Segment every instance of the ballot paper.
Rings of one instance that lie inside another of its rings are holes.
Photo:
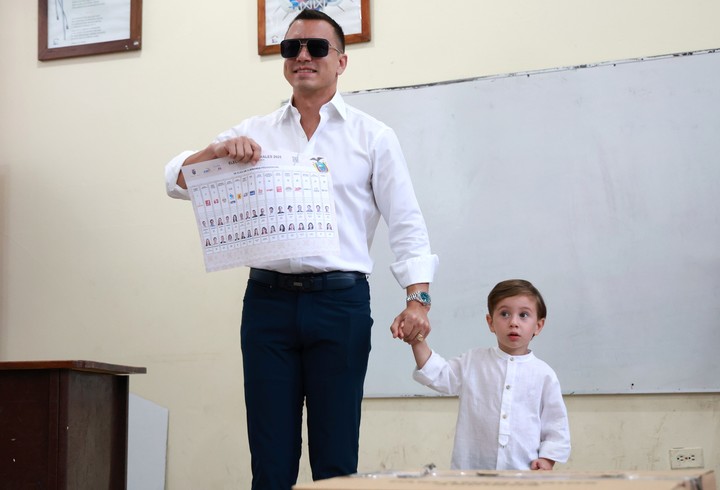
[[[210,272],[272,260],[340,253],[331,176],[321,157],[304,161],[298,154],[279,152],[264,152],[258,164],[242,164],[227,157],[185,166],[182,170],[193,206],[206,270]]]

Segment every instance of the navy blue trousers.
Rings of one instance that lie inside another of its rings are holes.
[[[250,280],[245,293],[241,331],[245,396],[249,443],[252,455],[253,490],[288,490],[296,483],[300,460],[303,403],[307,408],[308,442],[309,459],[314,480],[357,473],[359,434],[363,388],[370,349],[371,327],[369,284],[363,278],[347,289],[309,292],[295,292],[272,287]]]

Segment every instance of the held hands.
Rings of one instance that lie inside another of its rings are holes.
[[[429,346],[425,341],[425,337],[429,334],[431,329],[427,315],[430,308],[415,301],[409,301],[404,311],[395,318],[390,328],[392,333],[393,338],[399,338],[411,346],[417,369],[422,369],[432,353]]]
[[[428,314],[429,308],[415,301],[410,301],[402,312],[393,321],[390,328],[393,338],[398,338],[411,345],[417,343],[423,342],[425,338],[429,335],[431,329],[427,314]]]

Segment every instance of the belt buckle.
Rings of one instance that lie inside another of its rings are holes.
[[[315,279],[312,277],[303,277],[302,279],[302,283],[301,290],[304,291],[311,291],[315,289],[313,288]]]
[[[288,289],[296,291],[301,291],[305,292],[313,290],[314,282],[314,278],[309,276],[297,276],[288,278],[287,277],[286,285]]]

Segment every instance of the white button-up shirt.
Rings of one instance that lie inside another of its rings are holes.
[[[452,469],[527,470],[532,460],[542,457],[561,463],[567,462],[570,452],[570,439],[567,413],[556,374],[547,364],[530,353],[522,356],[512,356],[495,347],[474,349],[447,361],[434,352],[420,371],[415,369],[413,376],[415,380],[444,394],[459,396],[459,408],[452,460]]]
[[[402,288],[417,283],[432,282],[438,261],[437,256],[431,253],[426,226],[415,196],[404,156],[394,130],[370,116],[346,104],[338,92],[333,99],[320,109],[321,122],[309,141],[300,124],[300,113],[289,103],[269,115],[252,117],[217,136],[216,142],[246,135],[253,139],[266,151],[285,151],[299,154],[302,162],[321,155],[331,172],[337,213],[340,253],[335,256],[316,256],[252,263],[251,267],[273,270],[285,273],[340,271],[357,271],[370,274],[373,264],[369,251],[380,216],[384,218],[388,226],[390,245],[396,260],[390,268]],[[166,164],[165,173],[167,192],[171,197],[189,199],[187,191],[177,186],[176,181],[183,163],[194,151],[185,151]]]

